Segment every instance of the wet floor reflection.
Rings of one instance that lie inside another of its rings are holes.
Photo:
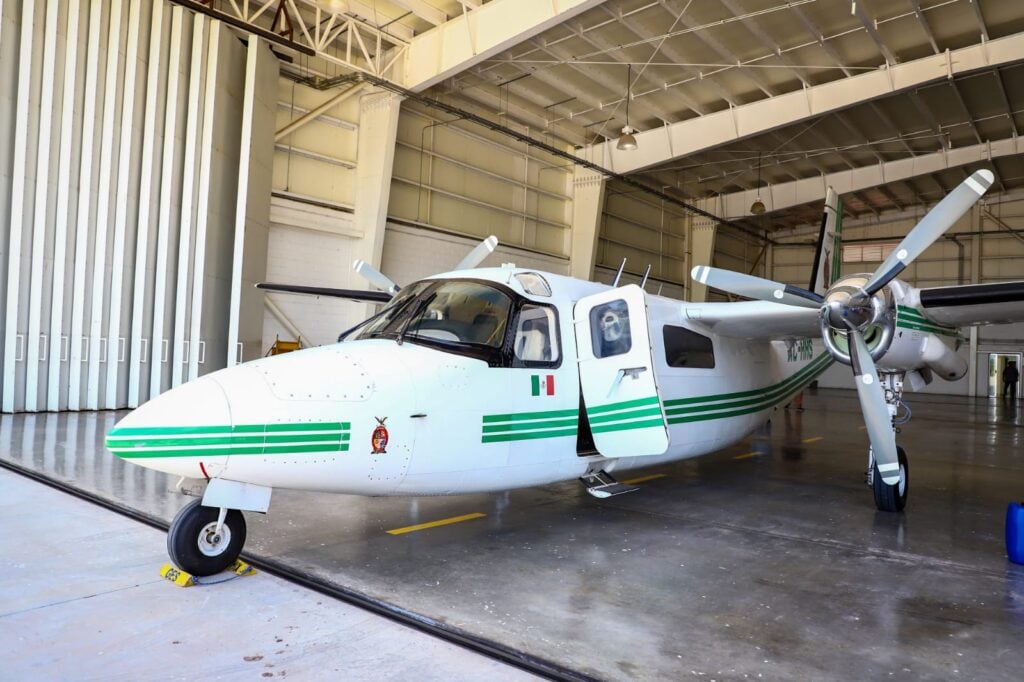
[[[0,416],[0,458],[47,475],[55,479],[159,517],[171,518],[181,504],[180,497],[171,493],[174,482],[168,476],[152,470],[126,464],[103,448],[104,437],[124,412],[71,412],[6,415]]]
[[[911,459],[913,493],[905,515],[876,513],[863,474],[867,444],[855,393],[820,391],[802,412],[779,410],[768,426],[734,448],[712,456],[640,472],[665,474],[634,493],[605,500],[593,500],[575,482],[493,494],[429,498],[376,498],[275,491],[270,515],[249,515],[250,551],[275,558],[413,611],[608,679],[681,679],[693,670],[717,672],[728,659],[732,677],[821,678],[881,678],[908,668],[916,678],[949,679],[950,642],[968,643],[954,663],[964,679],[1016,679],[1024,664],[1024,567],[1008,566],[1001,537],[1006,501],[1024,497],[1024,452],[1018,447],[1022,417],[1016,405],[927,396],[914,399],[914,419],[898,437]],[[165,475],[121,462],[101,446],[118,413],[82,413],[0,416],[0,457],[169,520],[183,501]],[[394,537],[384,531],[475,512],[487,518]]]

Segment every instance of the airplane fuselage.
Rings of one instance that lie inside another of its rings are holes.
[[[546,274],[553,294],[542,298],[514,290],[523,307],[546,306],[556,322],[546,361],[530,364],[472,357],[408,339],[362,338],[258,360],[218,371],[164,394],[130,414],[109,434],[108,447],[119,457],[178,476],[201,479],[220,478],[263,486],[367,495],[426,495],[494,491],[574,479],[591,470],[619,471],[707,454],[741,441],[833,361],[816,342],[751,341],[716,335],[687,319],[681,301],[647,295],[651,372],[656,383],[646,407],[642,399],[613,402],[590,414],[581,400],[578,330],[574,329],[574,306],[579,298],[611,288]],[[638,443],[651,419],[662,421],[668,442],[663,452],[638,456],[605,456],[599,434],[612,432],[628,441],[635,431]],[[709,344],[681,367],[668,366],[676,348],[666,348],[665,326],[691,331]],[[516,289],[511,275],[523,270],[493,269],[472,271],[473,282],[495,282]],[[631,382],[636,377],[624,376],[609,382],[612,393],[617,382]]]

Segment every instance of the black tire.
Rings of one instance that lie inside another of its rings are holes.
[[[243,514],[237,510],[228,510],[219,540],[211,536],[218,518],[220,509],[202,506],[201,499],[196,499],[181,509],[175,517],[168,531],[167,540],[168,553],[173,563],[182,570],[196,576],[208,576],[221,572],[235,563],[244,545],[246,537],[246,524]]]
[[[873,490],[875,503],[878,510],[888,512],[901,512],[905,507],[909,491],[909,467],[904,448],[897,446],[898,462],[900,466],[901,480],[899,484],[889,485],[883,482],[881,475],[876,464],[874,465],[873,478]]]

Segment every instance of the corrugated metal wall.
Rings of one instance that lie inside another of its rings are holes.
[[[269,196],[277,63],[265,45],[251,40],[248,48],[217,22],[153,0],[4,0],[0,18],[0,224],[9,225],[0,244],[0,290],[6,303],[2,319],[2,411],[105,409],[132,406],[186,380],[224,366],[240,355],[234,341],[252,334],[253,322],[230,324],[233,284],[242,282],[245,259],[265,260],[268,202],[245,202],[237,194]],[[236,224],[252,226],[240,236],[248,250],[235,247]],[[247,215],[236,221],[239,206]]]

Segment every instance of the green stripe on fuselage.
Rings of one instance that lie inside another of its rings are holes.
[[[106,440],[106,447],[121,458],[191,457],[322,452],[342,452],[348,450],[350,422],[304,422],[292,423],[197,426],[125,427],[112,429]]]
[[[243,455],[281,455],[319,453],[327,454],[348,451],[349,447],[348,443],[315,445],[298,444],[263,446],[250,446],[215,448],[202,448],[190,450],[165,450],[110,448],[113,453],[122,458],[138,459],[145,458],[217,457]]]
[[[771,407],[796,391],[826,369],[832,362],[831,356],[824,353],[792,376],[776,384],[758,389],[730,394],[681,399],[666,401],[666,415],[670,425],[689,422],[728,418],[758,412]]]

